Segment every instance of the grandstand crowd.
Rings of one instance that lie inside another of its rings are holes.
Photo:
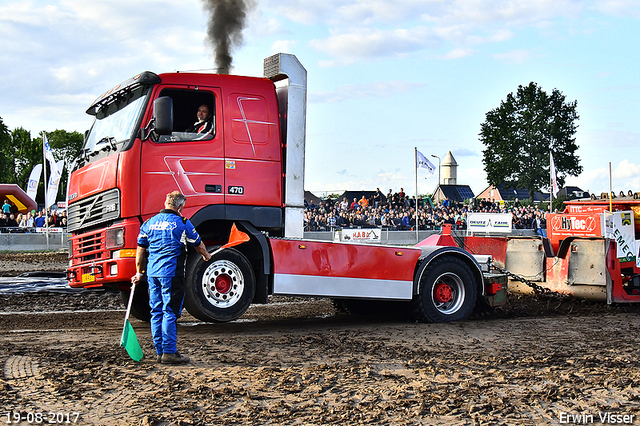
[[[33,210],[26,213],[22,213],[18,212],[18,208],[12,201],[5,199],[0,212],[0,233],[11,232],[25,233],[34,231],[36,228],[53,227],[57,227],[66,228],[67,222],[66,211],[60,211],[49,209],[43,209],[40,211]]]
[[[470,199],[463,203],[447,199],[433,204],[429,198],[418,199],[416,204],[416,198],[406,195],[402,189],[394,194],[390,189],[386,196],[378,190],[373,196],[349,199],[345,197],[333,199],[329,198],[315,203],[305,201],[304,225],[306,231],[329,231],[333,229],[352,228],[380,228],[392,230],[416,230],[416,209],[419,230],[438,230],[445,224],[451,224],[453,229],[466,229],[467,214],[471,212],[498,213],[512,213],[512,228],[538,230],[546,228],[544,211],[535,206],[522,204],[517,198],[512,202],[500,203],[493,200]]]

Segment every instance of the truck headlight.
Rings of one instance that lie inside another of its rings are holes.
[[[124,246],[124,228],[118,227],[120,228],[110,228],[106,230],[106,234],[105,243],[106,249],[110,249],[122,247]]]

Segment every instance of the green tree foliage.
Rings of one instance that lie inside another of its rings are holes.
[[[68,132],[64,130],[55,130],[55,131],[47,133],[47,137],[52,150],[56,159],[64,159],[66,168],[70,167],[81,151],[83,145],[84,139],[83,135],[78,132]]]
[[[13,174],[11,166],[12,165],[11,156],[11,135],[7,127],[0,117],[0,183],[11,183],[9,180]]]
[[[558,185],[563,187],[566,175],[578,176],[583,170],[575,153],[578,147],[575,141],[577,114],[577,101],[566,103],[564,94],[555,88],[550,96],[532,81],[527,87],[519,86],[516,94],[510,93],[498,108],[492,110],[487,113],[485,122],[481,124],[480,141],[484,144],[483,159],[488,182],[493,185],[505,184],[511,187],[528,189],[531,200],[535,191],[549,187],[550,175],[550,152],[552,152],[557,171]]]
[[[37,164],[42,162],[42,146],[37,141],[32,139],[30,132],[22,128],[17,128],[11,133],[13,153],[12,158],[12,170],[13,174],[11,183],[16,183],[22,188],[26,190],[30,174],[33,167]]]
[[[31,133],[23,128],[18,128],[10,132],[0,117],[0,182],[16,184],[26,190],[31,171],[35,165],[43,162],[43,143],[41,135],[32,139]],[[69,172],[69,168],[82,149],[83,141],[83,135],[77,132],[68,132],[64,130],[56,130],[46,134],[55,159],[65,161],[65,169],[59,184],[57,200],[65,199],[66,184]],[[44,203],[44,180],[41,175],[36,201]],[[47,179],[49,175],[49,166],[47,162]]]
[[[54,156],[58,160],[64,160],[65,166],[58,188],[58,195],[57,200],[64,200],[66,197],[66,188],[71,168],[76,159],[79,155],[83,146],[84,136],[78,132],[68,132],[64,130],[57,130],[47,133],[47,138]],[[39,144],[42,148],[42,143]]]

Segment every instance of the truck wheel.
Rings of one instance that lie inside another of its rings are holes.
[[[419,294],[414,296],[412,314],[415,321],[437,323],[462,320],[469,318],[476,304],[477,288],[471,269],[464,261],[452,256],[443,256],[420,268],[418,273],[420,277],[419,288]]]
[[[199,254],[190,262],[185,284],[185,307],[190,314],[202,321],[209,322],[226,322],[234,320],[244,314],[252,302],[255,292],[255,277],[250,264],[244,255],[238,251],[230,248],[222,251],[213,257],[209,262],[205,262]]]
[[[132,303],[131,312],[130,312],[132,316],[142,321],[149,322],[151,318],[151,315],[149,301],[148,284],[145,280],[136,285],[134,296]],[[130,290],[122,290],[120,292],[121,298],[126,307],[128,305],[130,294]]]

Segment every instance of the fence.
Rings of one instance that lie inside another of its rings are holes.
[[[21,251],[68,250],[68,234],[65,232],[55,232],[49,233],[48,238],[46,233],[42,232],[34,233],[0,233],[0,251]],[[417,240],[415,231],[398,231],[382,230],[380,234],[380,241],[376,244],[391,245],[414,245],[419,241],[423,240],[431,235],[439,234],[440,231],[429,230],[419,231]],[[311,240],[334,241],[339,240],[339,231],[332,231],[304,232],[304,238]],[[535,236],[535,231],[531,230],[518,230],[514,229],[510,235],[515,236]],[[451,231],[454,236],[464,237],[466,231]]]
[[[38,251],[53,250],[57,251],[61,250],[68,251],[68,234],[61,228],[50,228],[48,234],[44,228],[0,228],[0,251]]]

